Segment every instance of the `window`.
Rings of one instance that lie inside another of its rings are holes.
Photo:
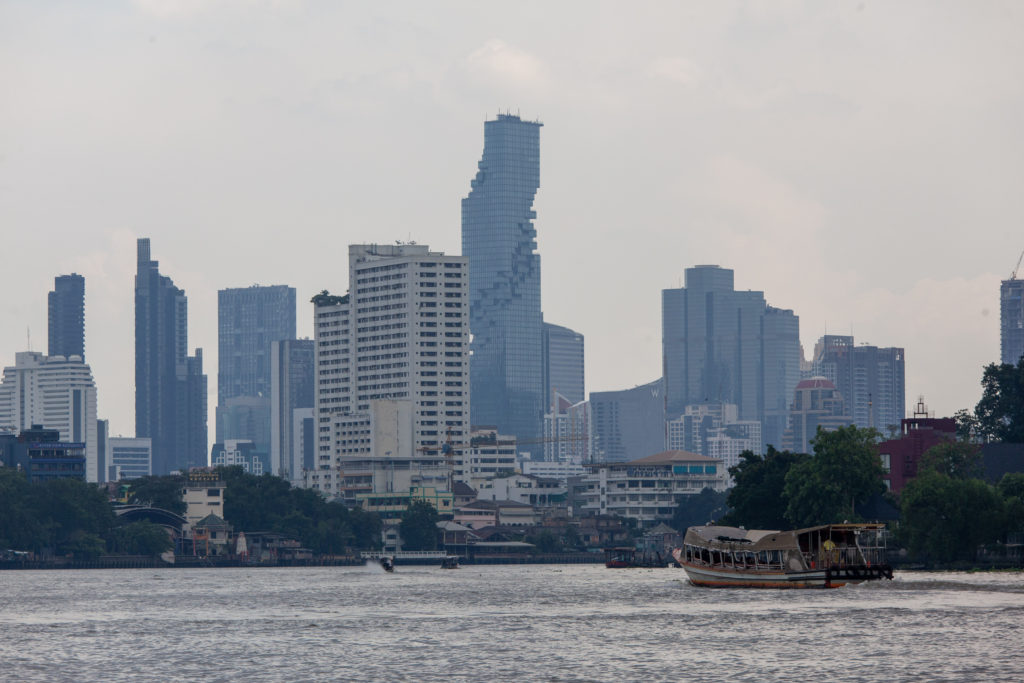
[[[887,474],[891,472],[891,455],[883,452],[880,456],[883,472]]]

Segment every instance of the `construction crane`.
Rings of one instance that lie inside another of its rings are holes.
[[[1019,269],[1024,258],[1024,252],[1023,250],[1014,269],[1010,276],[1009,280],[1017,280],[1017,273]]]

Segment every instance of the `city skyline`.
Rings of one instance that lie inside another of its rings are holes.
[[[346,279],[331,262],[350,244],[414,239],[446,253],[459,254],[459,204],[480,154],[480,122],[510,110],[546,123],[536,223],[543,270],[545,317],[587,336],[587,391],[617,391],[660,375],[660,290],[680,286],[684,268],[710,262],[735,270],[737,290],[758,289],[799,316],[805,359],[823,334],[853,334],[859,342],[907,349],[906,396],[922,394],[939,415],[974,406],[983,365],[999,360],[999,284],[1010,272],[1023,245],[1015,230],[1024,202],[1013,189],[1024,175],[1016,126],[1024,96],[1014,76],[1020,8],[908,5],[897,13],[851,4],[825,8],[802,4],[755,10],[732,4],[618,10],[606,4],[582,17],[570,7],[549,9],[550,26],[539,26],[528,11],[511,10],[496,23],[481,9],[396,7],[371,9],[186,7],[176,13],[142,1],[133,7],[59,8],[57,23],[31,5],[7,6],[2,11],[11,97],[23,106],[0,113],[9,140],[0,169],[0,216],[10,254],[46,254],[46,269],[14,258],[4,272],[0,356],[10,365],[17,351],[46,349],[46,296],[57,274],[75,272],[87,278],[88,356],[98,388],[99,416],[110,419],[111,436],[132,434],[131,291],[135,239],[151,236],[159,246],[161,266],[190,297],[190,346],[207,349],[205,374],[215,383],[216,291],[257,282],[283,282],[297,289],[299,337],[312,337],[311,295]],[[568,52],[553,28],[570,19],[582,21],[577,49]],[[971,230],[964,248],[944,248],[942,240],[958,241]]]

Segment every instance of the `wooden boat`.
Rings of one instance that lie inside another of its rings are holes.
[[[819,588],[834,588],[866,581],[892,577],[892,568],[886,563],[884,541],[884,525],[875,523],[855,524],[844,523],[820,526],[791,531],[754,530],[723,526],[690,527],[685,535],[683,547],[675,549],[672,554],[693,585],[711,587]]]
[[[459,557],[454,555],[448,555],[443,558],[441,563],[440,568],[445,569],[456,569],[460,568],[459,561]]]

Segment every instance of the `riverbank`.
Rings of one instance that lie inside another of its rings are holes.
[[[98,569],[206,568],[319,567],[337,566],[342,567],[364,566],[367,561],[359,556],[338,556],[309,560],[280,560],[273,562],[254,562],[228,557],[214,557],[176,556],[172,564],[158,557],[144,556],[105,556],[93,559],[53,558],[43,559],[0,561],[0,570]],[[602,564],[604,560],[601,553],[554,553],[530,555],[481,555],[458,558],[462,566],[482,565],[559,564]],[[399,555],[395,561],[396,566],[431,566],[440,563],[436,558],[404,558]]]

